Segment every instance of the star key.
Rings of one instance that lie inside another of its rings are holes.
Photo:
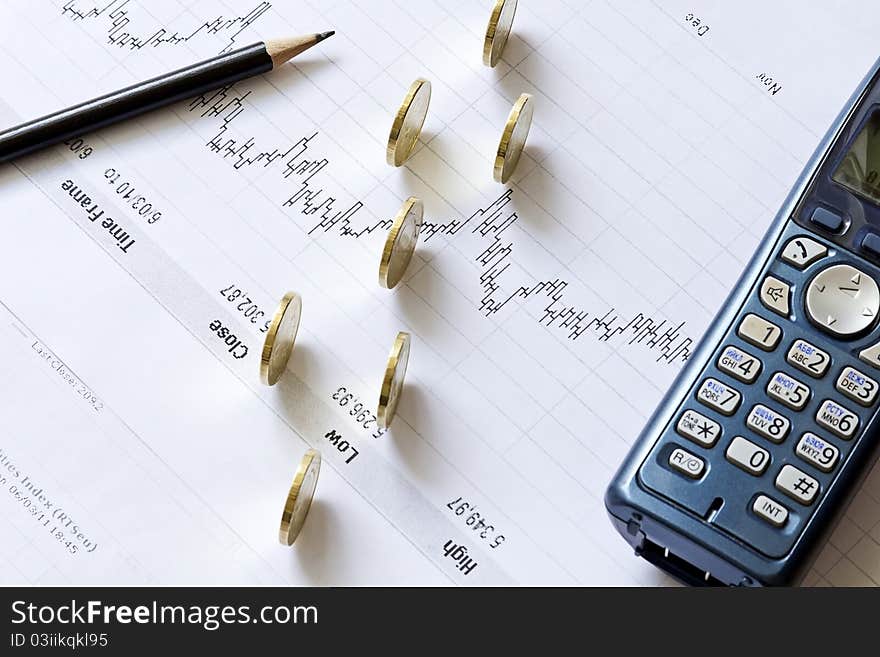
[[[698,434],[707,438],[711,438],[714,434],[713,427],[708,424],[705,420],[701,425],[698,426]]]

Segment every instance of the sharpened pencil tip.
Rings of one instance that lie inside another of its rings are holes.
[[[264,45],[272,61],[273,68],[277,68],[297,55],[335,34],[335,30],[321,33],[312,33],[298,37],[292,37],[281,39],[272,39],[264,41]]]

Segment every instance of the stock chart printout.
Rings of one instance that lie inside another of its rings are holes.
[[[279,69],[0,166],[0,423],[0,582],[56,584],[520,584],[657,585],[672,581],[634,556],[607,519],[602,500],[605,485],[731,289],[808,157],[874,58],[879,17],[866,2],[818,3],[522,0],[503,58],[494,69],[481,64],[489,1],[304,1],[59,0],[3,3],[0,9],[0,122],[3,128],[262,39],[333,29],[337,35]],[[805,582],[809,584],[880,584],[880,473],[875,468]],[[411,195],[424,200],[424,222],[416,252],[402,283],[392,292],[377,285],[378,258],[396,210]],[[259,382],[260,352],[275,306],[288,289],[302,296],[302,321],[289,368],[274,388]],[[392,118],[409,84],[422,76],[434,85],[430,109],[416,152],[401,169],[385,164],[385,147]],[[308,447],[320,450],[324,463],[307,523],[292,549],[278,543],[279,517],[298,462]],[[533,95],[534,121],[523,157],[507,185],[492,180],[493,156],[511,104],[523,91]],[[406,382],[391,429],[379,429],[375,412],[388,350],[398,330],[413,336]]]

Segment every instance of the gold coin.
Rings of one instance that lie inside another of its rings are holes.
[[[415,197],[409,197],[401,207],[393,222],[386,239],[380,262],[379,273],[379,284],[383,287],[389,289],[396,287],[402,278],[410,262],[416,246],[423,219],[424,207],[422,201]]]
[[[260,379],[265,384],[271,386],[277,382],[285,370],[293,348],[300,321],[302,306],[301,296],[294,292],[287,292],[283,297],[273,317],[266,335],[261,355],[260,368]]]
[[[377,423],[380,428],[387,429],[393,420],[403,385],[409,358],[411,338],[409,333],[399,332],[392,347],[386,368],[380,394],[380,398],[377,413]]]
[[[497,182],[506,183],[516,168],[528,136],[533,116],[533,103],[531,94],[522,93],[513,106],[507,120],[497,151],[494,164],[494,178]]]
[[[483,62],[486,66],[495,67],[500,59],[509,36],[517,7],[517,0],[497,0],[490,17],[484,41],[483,54]]]
[[[320,452],[310,448],[302,458],[291,486],[283,509],[279,532],[279,540],[281,544],[289,546],[293,544],[301,530],[309,511],[316,487],[320,470],[321,460]]]
[[[386,152],[386,159],[389,165],[398,167],[405,163],[412,153],[419,137],[427,114],[431,96],[431,83],[423,78],[418,78],[411,85],[394,119],[388,141]]]

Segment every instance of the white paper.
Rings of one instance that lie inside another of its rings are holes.
[[[9,125],[262,38],[334,29],[338,34],[277,71],[0,167],[3,236],[0,240],[0,527],[0,583],[301,584],[665,584],[672,581],[634,555],[606,518],[602,497],[606,484],[740,272],[819,139],[874,59],[880,19],[869,2],[838,3],[520,0],[511,40],[496,70],[482,66],[480,49],[492,1],[220,2],[58,0],[39,3],[5,2],[0,10],[0,124]],[[807,579],[807,584],[880,584],[880,474],[876,468]],[[390,293],[377,285],[378,260],[390,219],[410,194],[426,203],[424,236],[402,286]],[[303,296],[303,318],[290,370],[274,389],[258,383],[261,329],[288,288]],[[393,114],[412,79],[430,78],[434,95],[419,150],[401,170],[385,165],[385,143]],[[276,541],[281,509],[299,459],[310,445],[324,458],[314,506],[293,550]],[[528,147],[509,186],[491,181],[493,154],[511,104],[522,91],[534,94],[536,110]],[[388,351],[399,329],[414,337],[406,387],[392,430],[377,437],[371,422]],[[445,556],[443,546],[466,546],[467,560]]]

